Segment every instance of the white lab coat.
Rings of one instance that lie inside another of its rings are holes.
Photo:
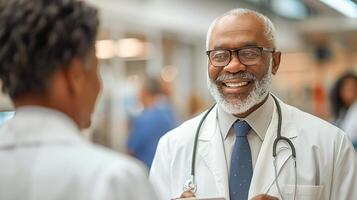
[[[282,109],[282,135],[289,138],[295,145],[297,157],[297,200],[357,200],[357,189],[356,158],[351,143],[341,130],[322,120],[279,101]],[[179,197],[183,190],[184,183],[190,177],[191,163],[195,131],[202,116],[202,114],[197,117],[184,123],[164,136],[160,140],[150,173],[150,179],[159,194],[161,200],[167,200],[174,197]],[[195,169],[197,188],[196,197],[205,197],[222,196],[229,200],[228,172],[221,135],[216,121],[216,108],[214,108],[207,117],[202,127],[199,137]],[[277,112],[275,107],[272,121],[268,129],[255,165],[249,193],[249,199],[259,194],[266,193],[281,198],[276,188],[272,152],[272,145],[277,133]],[[277,168],[279,176],[278,180],[284,199],[292,199],[295,184],[293,163],[290,157],[291,153],[286,144],[280,142],[278,146]]]
[[[39,107],[25,107],[18,109],[13,119],[3,125],[0,129],[0,200],[123,200],[132,200],[145,199],[156,200],[153,190],[150,185],[144,167],[136,161],[128,157],[91,144],[81,138],[79,130],[72,120],[60,112]]]

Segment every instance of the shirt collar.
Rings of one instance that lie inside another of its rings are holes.
[[[42,143],[55,142],[82,142],[83,140],[80,135],[80,131],[78,127],[73,120],[63,113],[59,111],[43,107],[37,106],[25,106],[17,108],[14,117],[3,125],[0,130],[0,147],[3,146],[38,142]]]
[[[266,132],[267,131],[272,118],[274,107],[274,101],[271,96],[269,94],[268,98],[260,107],[245,118],[239,120],[245,120],[251,127],[263,142]],[[222,134],[223,138],[226,138],[229,132],[229,131],[233,124],[238,118],[233,115],[228,113],[223,110],[221,106],[218,106],[218,111],[217,113],[218,121]]]

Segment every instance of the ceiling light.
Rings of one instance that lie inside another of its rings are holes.
[[[322,2],[326,4],[334,9],[338,11],[344,15],[351,18],[357,18],[357,5],[353,2],[350,0],[319,0]]]
[[[145,50],[145,46],[143,42],[141,40],[134,38],[125,38],[119,40],[116,45],[116,52],[119,57],[126,58],[132,58],[139,57],[143,56]]]
[[[96,54],[97,58],[102,59],[108,59],[114,57],[114,41],[110,40],[100,40],[96,42]]]
[[[271,2],[271,7],[275,13],[279,14],[280,16],[292,19],[303,19],[307,17],[308,13],[306,6],[301,2],[297,0],[275,0]]]

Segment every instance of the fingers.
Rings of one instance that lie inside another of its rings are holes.
[[[184,192],[183,192],[179,198],[171,199],[172,200],[177,200],[185,198],[195,197],[194,193],[193,193],[190,191],[186,191]]]
[[[180,198],[184,198],[195,197],[194,193],[193,193],[190,191],[186,191],[182,193]]]
[[[251,200],[280,200],[276,197],[270,196],[265,194],[262,194],[258,195],[252,198]]]

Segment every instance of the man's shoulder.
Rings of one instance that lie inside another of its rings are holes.
[[[97,176],[98,178],[113,177],[123,177],[119,174],[127,174],[132,176],[145,178],[144,177],[146,169],[142,163],[131,157],[122,153],[114,151],[98,145],[92,144],[84,144],[80,145],[75,145],[66,148],[62,148],[62,155],[57,158],[64,161],[61,163],[66,163],[71,165],[71,170],[79,176],[77,177]]]
[[[194,140],[198,126],[203,116],[207,111],[205,111],[186,121],[174,129],[173,129],[167,133],[162,137],[161,138],[158,145],[165,148],[170,147],[171,151],[173,149],[177,150],[182,149],[191,149],[192,146],[194,142]]]
[[[105,168],[112,168],[112,167],[118,170],[131,170],[140,169],[140,168],[144,169],[144,167],[142,163],[135,159],[125,154],[108,149],[99,145],[91,144],[88,148],[88,149],[91,153],[89,157],[92,161],[93,162],[98,164]]]
[[[88,186],[89,189],[88,194],[92,194],[98,191],[98,187],[106,190],[104,195],[115,195],[119,194],[124,196],[128,195],[141,198],[145,195],[149,195],[147,199],[152,199],[150,196],[151,188],[147,180],[148,174],[144,164],[137,160],[125,154],[111,150],[101,146],[93,144],[87,144],[89,145],[73,147],[74,148],[69,152],[74,152],[69,163],[61,162],[67,165],[71,165],[70,167],[63,176],[68,177],[66,180],[72,180],[68,184],[72,187],[77,187],[80,185]],[[134,191],[131,187],[137,187]],[[138,194],[136,190],[140,191]],[[139,193],[145,192],[146,194]]]
[[[341,129],[323,119],[301,110],[293,106],[286,104],[284,104],[285,109],[288,110],[284,113],[288,113],[290,116],[289,115],[290,120],[289,120],[292,125],[296,127],[299,131],[299,133],[303,133],[305,132],[309,134],[310,135],[324,136],[325,137],[328,135],[332,136],[333,135],[337,136],[341,135],[342,131]],[[283,115],[283,119],[284,121],[284,117]]]
[[[163,136],[163,138],[180,139],[180,140],[191,139],[195,137],[195,134],[199,124],[203,116],[206,111],[205,111],[190,119],[184,122],[180,125],[177,127],[173,129]]]

